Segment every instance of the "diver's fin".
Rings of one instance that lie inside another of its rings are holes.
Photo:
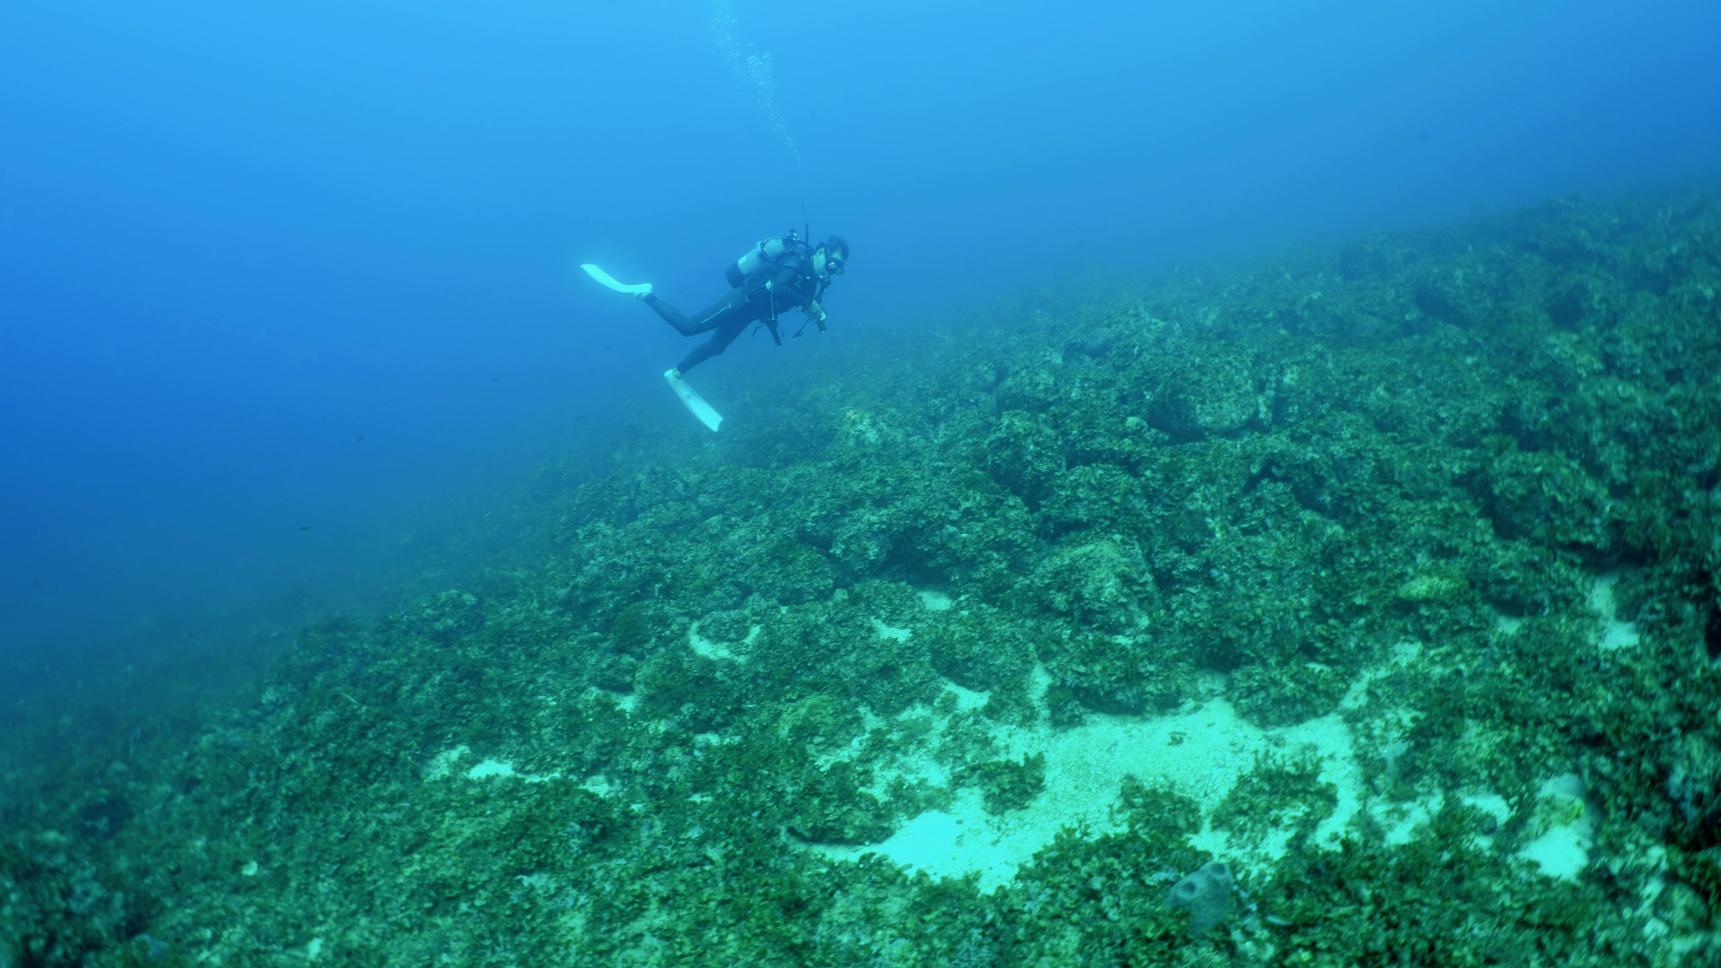
[[[585,271],[591,278],[613,291],[641,296],[648,294],[653,290],[650,283],[629,284],[621,283],[595,264],[586,263],[581,265],[581,269]]]
[[[723,418],[689,385],[681,377],[676,369],[672,368],[664,372],[664,377],[686,408],[702,423],[710,430],[714,432],[718,430]]]

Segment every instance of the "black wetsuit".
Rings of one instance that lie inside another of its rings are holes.
[[[779,256],[772,271],[760,273],[724,295],[691,320],[676,308],[651,293],[643,300],[680,333],[690,336],[713,331],[710,339],[691,350],[676,368],[683,374],[707,359],[721,353],[750,323],[763,322],[777,344],[781,343],[777,320],[782,313],[792,309],[805,308],[822,294],[824,287],[813,270],[811,250],[801,247]]]

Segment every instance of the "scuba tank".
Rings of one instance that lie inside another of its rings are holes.
[[[732,288],[740,288],[760,271],[775,266],[783,255],[804,244],[796,232],[792,230],[784,236],[774,236],[763,240],[751,247],[725,269],[725,279]]]

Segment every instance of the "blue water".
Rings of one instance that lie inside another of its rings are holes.
[[[403,540],[470,527],[547,461],[576,458],[619,426],[676,427],[684,420],[656,378],[687,346],[639,306],[598,289],[574,270],[591,259],[691,307],[718,294],[723,266],[759,237],[802,224],[852,241],[852,267],[827,298],[835,344],[892,326],[955,326],[972,306],[1053,285],[1070,274],[1125,273],[1451,220],[1571,192],[1611,194],[1715,176],[1721,168],[1721,8],[1710,2],[1328,3],[773,3],[756,0],[590,3],[361,2],[103,4],[23,1],[0,6],[0,674],[15,688],[67,650],[90,650],[151,622],[212,622],[288,600],[308,609],[361,607],[399,576]],[[746,340],[708,366],[725,379],[796,352]]]

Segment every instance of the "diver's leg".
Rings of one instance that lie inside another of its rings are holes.
[[[721,354],[747,326],[752,321],[739,312],[729,314],[735,318],[723,319],[710,339],[691,350],[677,366],[675,371],[684,375],[693,367],[713,356]]]
[[[677,308],[653,294],[647,294],[643,301],[661,317],[685,337],[709,331],[720,326],[725,313],[731,311],[736,300],[732,293],[721,298],[691,320]]]

